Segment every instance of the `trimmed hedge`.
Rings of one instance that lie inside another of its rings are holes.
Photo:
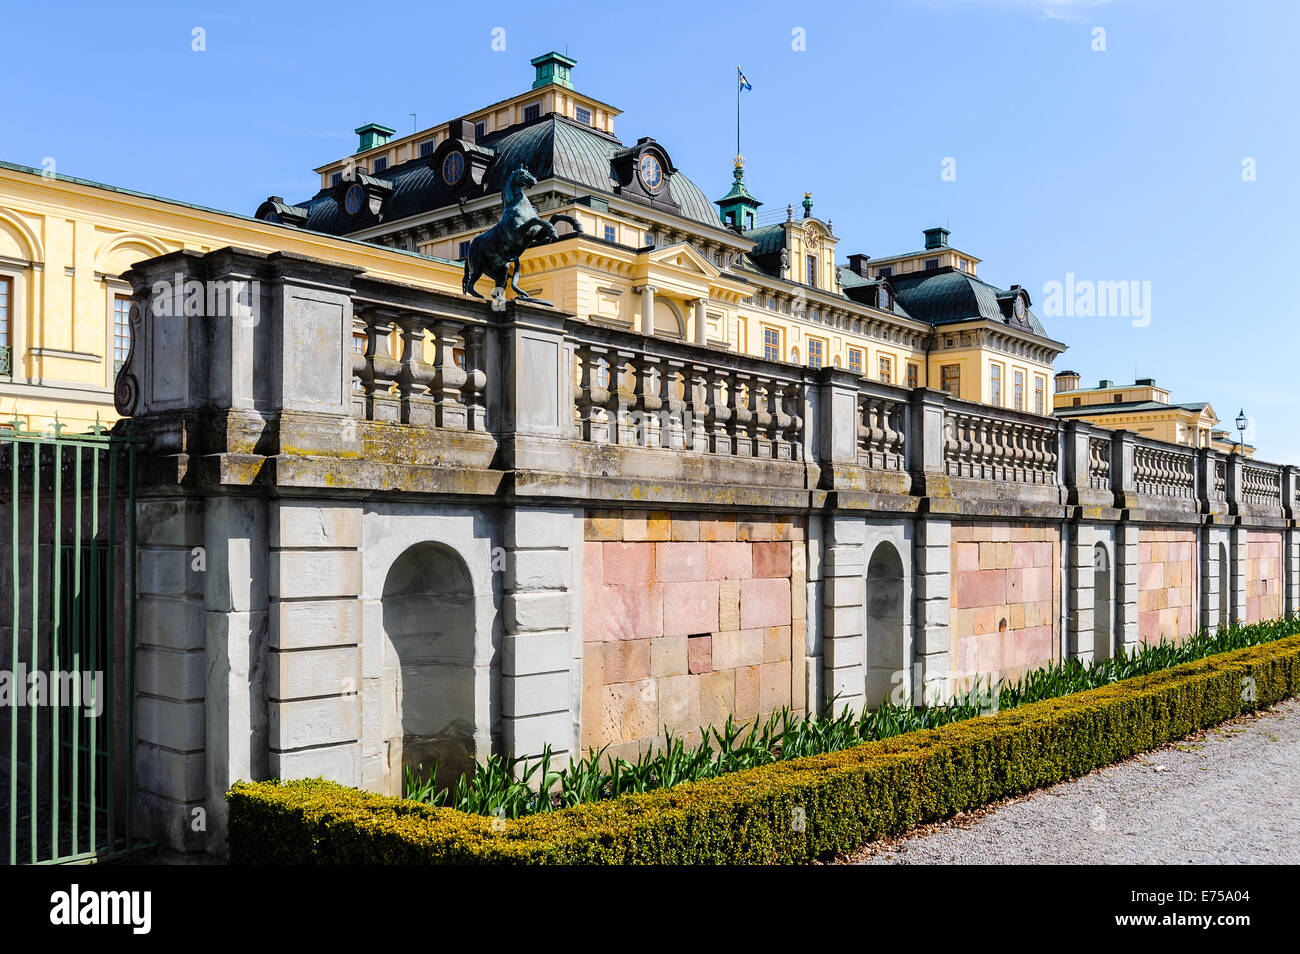
[[[386,864],[647,863],[651,864],[790,863],[822,858],[1006,797],[1072,778],[1297,693],[1300,688],[1300,635],[1175,666],[1162,672],[933,729],[655,791],[504,821],[377,795],[319,780],[236,784],[229,793],[229,849],[233,863],[320,864]],[[1254,698],[1243,689],[1253,679]]]

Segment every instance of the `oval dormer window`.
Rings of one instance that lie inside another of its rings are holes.
[[[891,306],[889,290],[885,287],[881,286],[878,290],[877,297],[877,307],[882,310],[890,310]]]
[[[460,151],[452,151],[444,158],[441,169],[442,178],[448,186],[454,186],[462,179],[465,169],[465,157]]]
[[[269,223],[280,223],[280,218],[278,214],[272,211],[265,214],[263,220]]]
[[[353,184],[347,189],[344,199],[344,207],[348,215],[355,216],[360,212],[364,204],[365,195],[363,187],[358,184]]]

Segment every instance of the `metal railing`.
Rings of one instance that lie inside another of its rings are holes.
[[[16,693],[6,718],[0,716],[0,788],[6,809],[0,813],[0,849],[11,864],[82,861],[115,853],[132,845],[133,771],[130,740],[134,738],[135,531],[134,526],[136,441],[111,435],[97,426],[88,434],[68,435],[57,422],[51,434],[27,432],[17,420],[0,433],[0,506],[9,513],[9,531],[0,542],[1,585],[9,588],[7,619],[0,620],[0,667],[7,671]]]

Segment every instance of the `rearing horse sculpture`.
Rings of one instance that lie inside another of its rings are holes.
[[[517,299],[552,304],[532,297],[519,288],[520,255],[527,249],[555,241],[559,236],[554,224],[560,221],[568,222],[576,232],[582,233],[581,224],[573,216],[566,214],[553,214],[548,221],[541,218],[523,191],[536,184],[537,180],[526,167],[520,165],[509,174],[502,188],[504,208],[500,220],[490,230],[472,239],[466,256],[463,289],[465,293],[482,298],[475,288],[477,281],[485,274],[496,283],[492,295],[494,311],[504,309],[508,269],[514,264],[508,283]]]

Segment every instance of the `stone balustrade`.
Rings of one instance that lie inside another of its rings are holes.
[[[1153,496],[1192,499],[1195,495],[1196,487],[1194,450],[1153,442],[1142,442],[1135,445],[1133,459],[1133,485],[1137,492]]]
[[[1056,421],[1032,422],[1027,415],[984,409],[974,410],[978,406],[952,401],[945,415],[944,461],[949,476],[1018,483],[1043,484],[1058,484],[1059,426]]]
[[[881,389],[873,385],[864,385],[858,396],[858,420],[857,424],[858,462],[865,468],[883,470],[904,470],[907,466],[906,450],[907,408],[906,392],[896,393],[880,393]]]
[[[1282,494],[1283,472],[1279,466],[1252,462],[1242,464],[1242,482],[1241,499],[1252,507],[1274,509],[1282,506],[1283,498]]]
[[[1088,440],[1088,457],[1087,480],[1089,488],[1100,490],[1107,490],[1111,488],[1112,473],[1111,468],[1111,443],[1107,438],[1091,437]]]

